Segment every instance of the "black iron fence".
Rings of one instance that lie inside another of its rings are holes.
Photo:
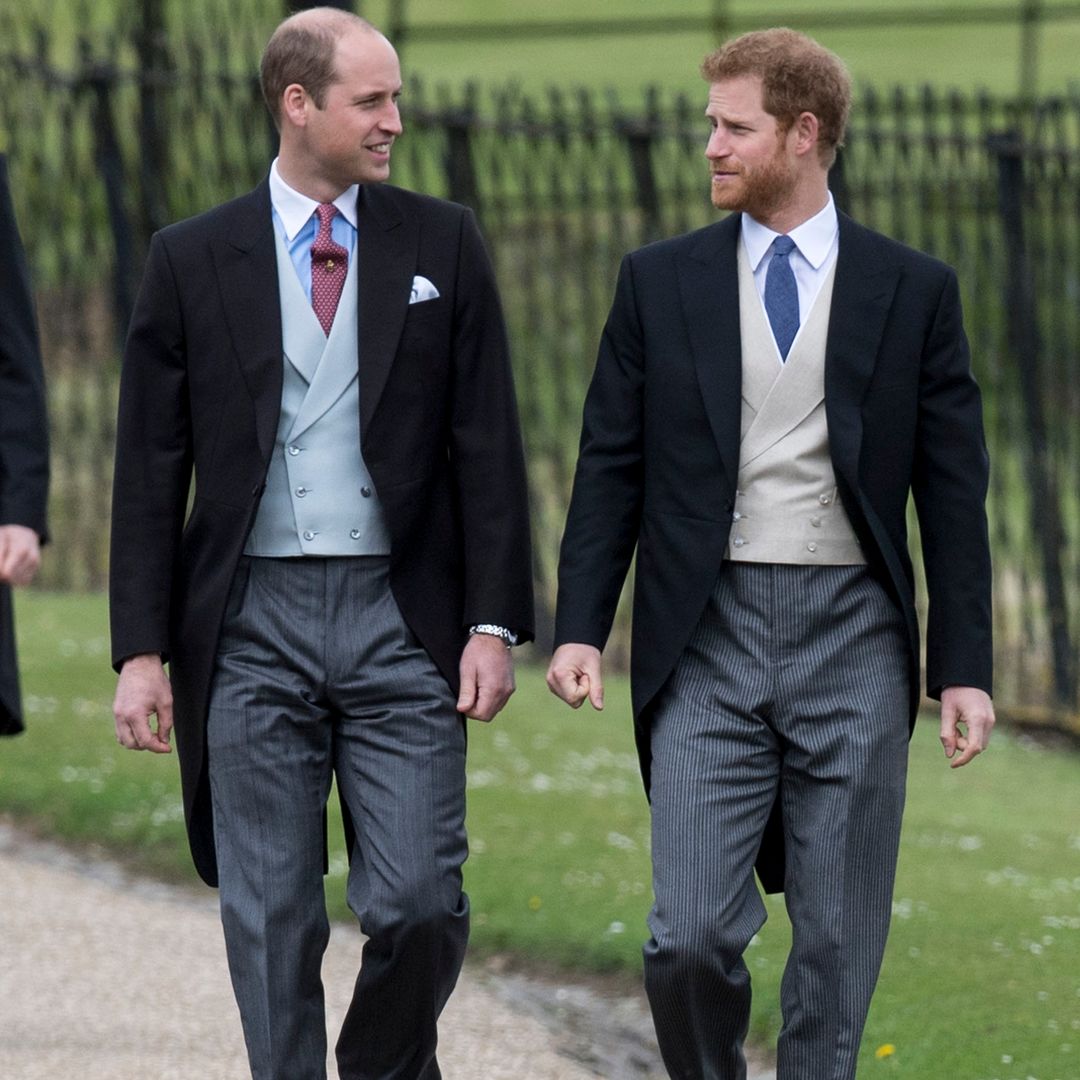
[[[944,258],[959,270],[994,464],[990,509],[994,543],[1000,701],[1076,714],[1080,630],[1080,96],[1022,103],[921,90],[862,91],[833,184],[838,203],[863,222]],[[58,66],[46,42],[6,38],[0,30],[0,124],[37,289],[52,409],[55,481],[52,512],[55,540],[42,580],[48,587],[100,589],[105,579],[113,420],[121,341],[151,230],[238,194],[264,175],[275,146],[254,79],[227,56],[189,41],[159,42],[152,67],[140,67],[132,41],[73,51],[74,63]],[[580,409],[620,256],[635,245],[715,220],[707,198],[703,102],[654,92],[633,103],[600,93],[550,91],[542,100],[505,90],[439,90],[415,84],[405,94],[406,135],[395,149],[394,182],[466,202],[476,209],[496,263],[510,327],[530,466],[541,633],[550,628],[557,548],[575,458]],[[625,648],[625,623],[619,622],[614,649]]]

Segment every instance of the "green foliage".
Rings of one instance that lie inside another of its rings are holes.
[[[1080,1073],[1080,759],[1073,751],[1046,749],[999,730],[989,753],[965,770],[949,771],[936,741],[934,720],[927,716],[913,741],[908,801],[890,943],[864,1040],[859,1077],[1074,1077]],[[567,711],[546,692],[539,666],[525,666],[511,707],[492,725],[470,727],[469,824],[473,853],[465,870],[474,913],[473,950],[506,951],[536,961],[584,970],[638,972],[649,903],[648,814],[637,773],[625,679],[610,679],[605,712]],[[112,690],[103,601],[98,596],[21,594],[18,614],[29,731],[0,745],[0,811],[79,847],[95,845],[133,865],[169,879],[193,881],[184,839],[175,761],[121,751],[114,742],[109,706]],[[789,932],[781,899],[768,900],[769,920],[747,956],[756,987],[752,1034],[761,1044],[773,1039],[779,1026],[778,989]],[[343,898],[346,863],[335,822],[328,900],[336,917],[348,917]]]

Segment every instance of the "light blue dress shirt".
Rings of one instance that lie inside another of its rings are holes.
[[[315,213],[318,202],[292,188],[281,178],[276,158],[270,169],[269,181],[274,225],[282,238],[310,303],[311,297],[311,248],[317,233],[318,223]],[[354,184],[335,199],[333,204],[339,211],[331,221],[332,240],[347,250],[350,264],[355,254],[357,231],[356,207],[358,186]]]

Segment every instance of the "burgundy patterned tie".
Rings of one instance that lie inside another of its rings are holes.
[[[312,306],[325,334],[329,336],[347,272],[348,251],[332,240],[331,223],[338,210],[331,204],[320,204],[315,208],[320,226],[311,249]]]

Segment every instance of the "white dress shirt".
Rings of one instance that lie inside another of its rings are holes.
[[[826,204],[821,211],[795,228],[788,234],[796,246],[788,258],[796,281],[799,305],[800,329],[835,261],[838,250],[838,218],[831,191]],[[741,218],[741,240],[753,271],[754,279],[763,308],[766,276],[771,257],[771,245],[779,234],[760,223],[744,212]]]

